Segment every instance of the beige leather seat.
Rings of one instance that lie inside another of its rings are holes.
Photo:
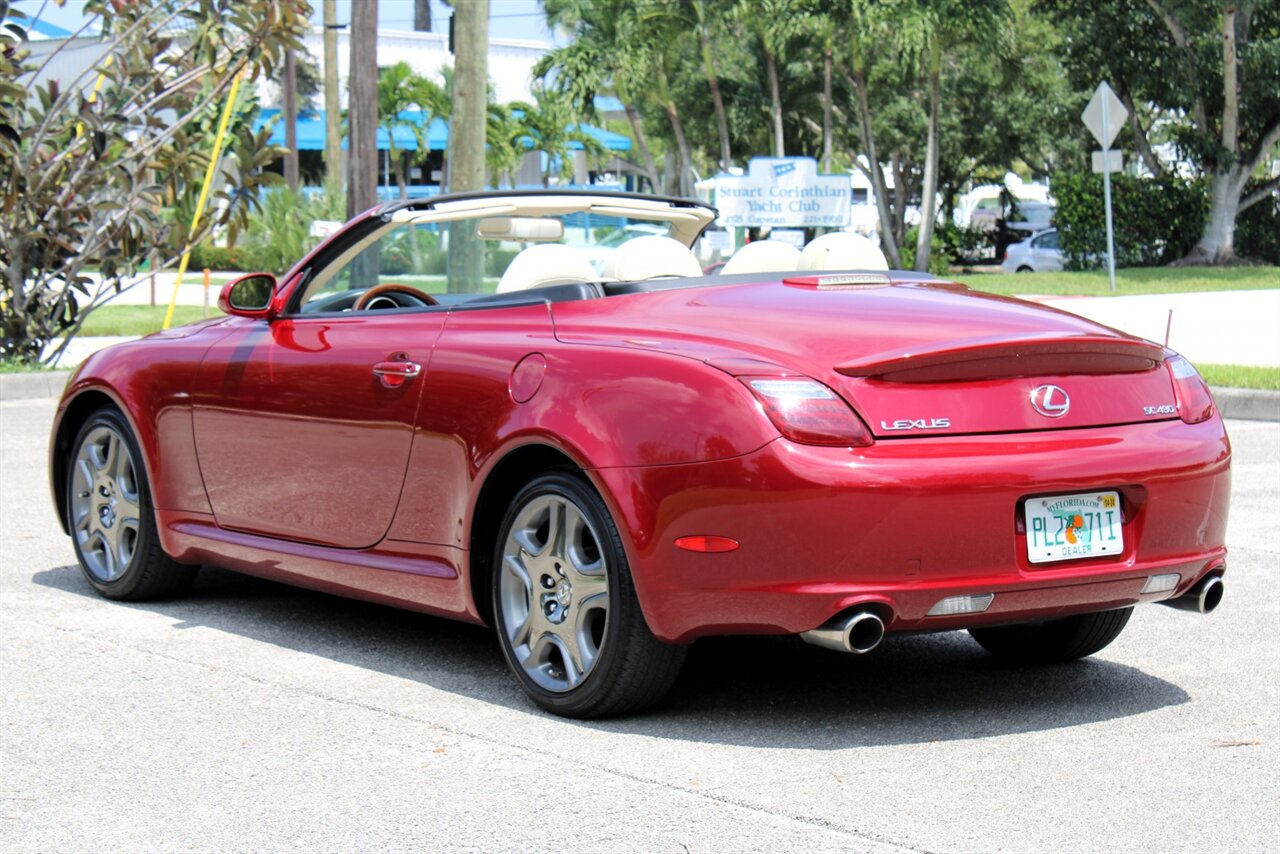
[[[746,273],[793,272],[799,269],[802,252],[794,246],[779,240],[763,240],[747,244],[737,251],[719,271],[720,276]]]
[[[674,238],[664,236],[650,235],[631,239],[619,246],[606,263],[604,273],[606,278],[621,281],[635,281],[667,277],[698,277],[702,275],[701,266],[689,248]]]
[[[595,281],[599,278],[588,260],[576,250],[565,245],[548,243],[530,246],[515,256],[501,278],[497,287],[497,293],[514,292],[544,286],[570,283]]]
[[[889,265],[877,244],[868,238],[849,232],[833,232],[817,238],[808,244],[801,254],[799,269],[806,271],[849,270],[889,270]]]

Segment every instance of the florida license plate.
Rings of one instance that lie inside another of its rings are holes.
[[[1024,502],[1024,517],[1027,539],[1028,559],[1032,564],[1119,554],[1123,548],[1123,533],[1118,492],[1102,492],[1033,498]]]

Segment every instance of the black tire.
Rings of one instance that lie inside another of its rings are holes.
[[[171,597],[188,590],[199,568],[178,563],[165,554],[161,546],[143,458],[128,422],[117,409],[106,407],[95,412],[78,431],[66,463],[65,501],[68,527],[83,576],[100,595],[111,600],[134,601]],[[92,460],[110,445],[112,435],[119,443],[116,452],[127,451],[127,467],[111,472],[93,467]],[[107,551],[112,528],[122,547]],[[78,517],[78,509],[84,511],[86,502],[91,508]],[[86,516],[98,518],[82,526]],[[128,554],[121,560],[121,549]]]
[[[970,634],[982,647],[995,656],[1018,664],[1050,664],[1072,661],[1089,656],[1103,649],[1118,637],[1131,617],[1133,607],[1085,614],[1042,622],[984,628],[969,629]]]
[[[492,581],[495,625],[503,654],[524,691],[537,705],[558,715],[583,719],[626,714],[657,704],[675,683],[686,654],[686,647],[662,642],[650,632],[638,601],[621,539],[604,502],[588,481],[576,470],[558,469],[531,480],[512,500],[495,543]],[[573,634],[578,620],[591,620],[587,632],[567,641],[557,631]],[[561,535],[553,534],[554,509],[559,504],[561,516]],[[592,660],[580,671],[565,662],[585,660],[589,652]],[[578,572],[580,554],[588,554],[587,573]],[[520,543],[537,544],[541,535],[542,548],[530,552]],[[577,580],[582,599],[575,598],[572,581]],[[573,533],[569,528],[579,519],[586,521]],[[566,644],[572,644],[573,658],[567,659]],[[540,614],[533,613],[538,601],[543,602]],[[539,521],[545,506],[548,521]],[[559,616],[558,629],[550,622]],[[589,567],[602,562],[598,571]]]
[[[1033,268],[1023,265],[1017,268],[1016,273],[1031,273],[1035,272]]]

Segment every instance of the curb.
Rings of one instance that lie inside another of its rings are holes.
[[[64,371],[31,372],[27,373],[0,374],[0,401],[21,400],[56,397],[60,396],[71,374],[70,370]]]
[[[1280,391],[1211,387],[1211,391],[1218,407],[1224,418],[1233,418],[1276,422],[1280,420]]]
[[[1274,391],[1217,387],[1211,387],[1212,394],[1223,417],[1241,419],[1280,422],[1280,392]],[[71,371],[52,371],[11,374],[0,374],[0,401],[47,398],[60,396],[70,375]]]

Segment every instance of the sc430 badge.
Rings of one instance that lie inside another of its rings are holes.
[[[1148,416],[1163,415],[1170,415],[1177,414],[1177,407],[1173,404],[1166,404],[1157,406],[1143,406],[1143,413]]]
[[[935,418],[931,419],[900,419],[891,423],[881,420],[881,428],[887,431],[910,430],[919,429],[923,430],[946,429],[951,427],[950,418]]]

